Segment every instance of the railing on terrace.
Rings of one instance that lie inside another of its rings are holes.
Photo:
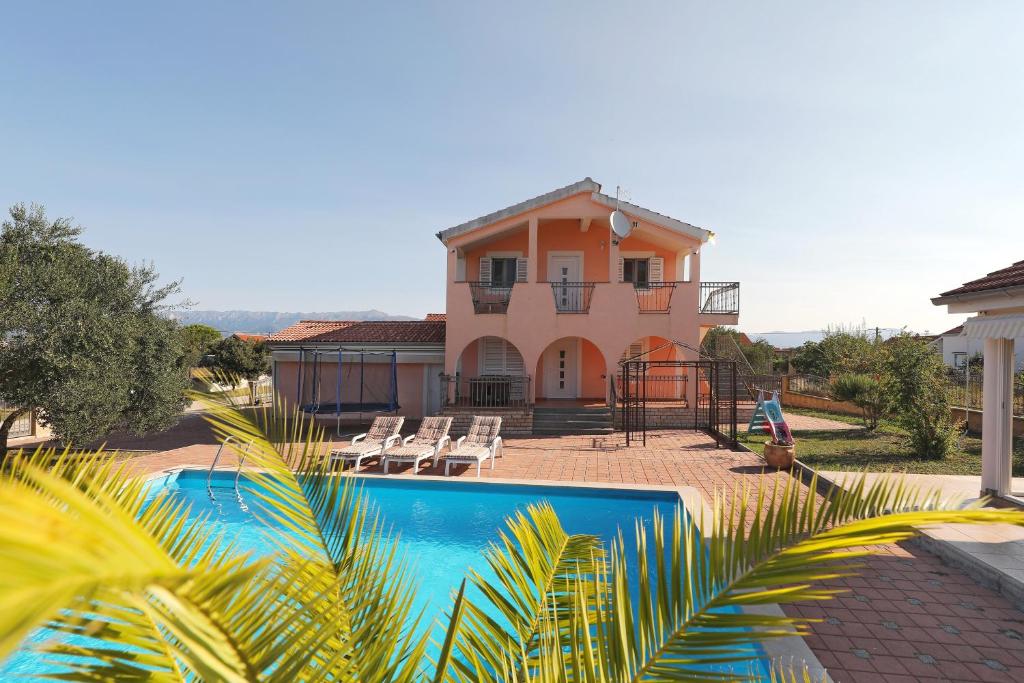
[[[489,282],[477,281],[468,282],[475,313],[506,313],[514,284],[496,285]]]
[[[653,375],[649,374],[645,377],[631,376],[628,395],[645,395],[647,401],[664,402],[680,401],[685,403],[687,399],[688,376],[684,374],[661,374]],[[619,396],[627,395],[622,374],[618,374],[614,387],[614,395]]]
[[[670,312],[672,296],[677,284],[676,282],[663,282],[655,283],[633,283],[640,313],[666,313]]]
[[[561,313],[585,313],[589,312],[595,286],[595,282],[551,282],[556,312]]]
[[[740,282],[700,282],[698,304],[700,313],[709,314],[730,314],[737,315],[739,311],[739,296]]]
[[[789,391],[796,393],[825,398],[831,398],[831,383],[828,378],[807,374],[798,374],[789,376]]]
[[[964,369],[950,370],[948,378],[949,382],[949,399],[954,406],[963,407],[973,410],[982,410],[984,390],[982,369],[978,368],[972,368],[969,375]],[[1024,416],[1024,380],[1015,375],[1013,391],[1013,415],[1018,416]]]
[[[441,375],[441,394],[448,406],[480,408],[524,408],[528,405],[530,394],[530,376],[488,375],[468,378],[457,375]]]
[[[10,439],[20,437],[31,436],[33,432],[33,416],[31,411],[27,411],[14,420],[8,435]],[[0,401],[0,421],[6,419],[15,409],[15,407],[3,401]]]

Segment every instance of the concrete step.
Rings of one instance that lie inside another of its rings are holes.
[[[582,408],[577,406],[553,407],[544,407],[534,408],[533,421],[533,433],[539,435],[589,435],[610,434],[614,432],[611,409],[606,407]]]
[[[558,435],[562,436],[585,435],[604,435],[613,434],[616,430],[612,427],[591,428],[583,429],[563,429],[545,428],[534,428],[532,435],[549,436]]]

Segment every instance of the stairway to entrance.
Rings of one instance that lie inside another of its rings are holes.
[[[533,434],[538,435],[592,435],[609,434],[614,432],[612,412],[608,406],[591,406],[585,407],[568,405],[564,406],[539,405],[534,408],[533,415]]]

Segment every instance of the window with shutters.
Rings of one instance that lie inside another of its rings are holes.
[[[517,281],[518,259],[514,258],[491,258],[491,272],[490,285],[497,287],[510,287]]]
[[[481,359],[482,357],[480,375],[514,375],[519,376],[524,375],[524,362],[516,347],[504,339],[497,337],[484,337],[481,341],[482,348]]]
[[[623,258],[623,281],[643,285],[649,284],[650,280],[649,276],[650,270],[650,259],[646,258]]]

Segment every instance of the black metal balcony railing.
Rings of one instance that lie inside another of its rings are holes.
[[[677,284],[676,282],[661,282],[657,283],[634,283],[634,286],[640,313],[666,313],[670,311],[672,296]]]
[[[552,282],[551,284],[557,313],[588,313],[595,286],[595,282]]]
[[[735,315],[739,314],[739,282],[700,282],[699,301],[699,313]]]
[[[506,313],[512,292],[513,284],[497,285],[487,282],[469,282],[470,290],[475,313]]]
[[[458,375],[441,375],[441,395],[448,406],[483,408],[525,408],[530,395],[530,377],[510,375],[487,375],[469,378]]]

